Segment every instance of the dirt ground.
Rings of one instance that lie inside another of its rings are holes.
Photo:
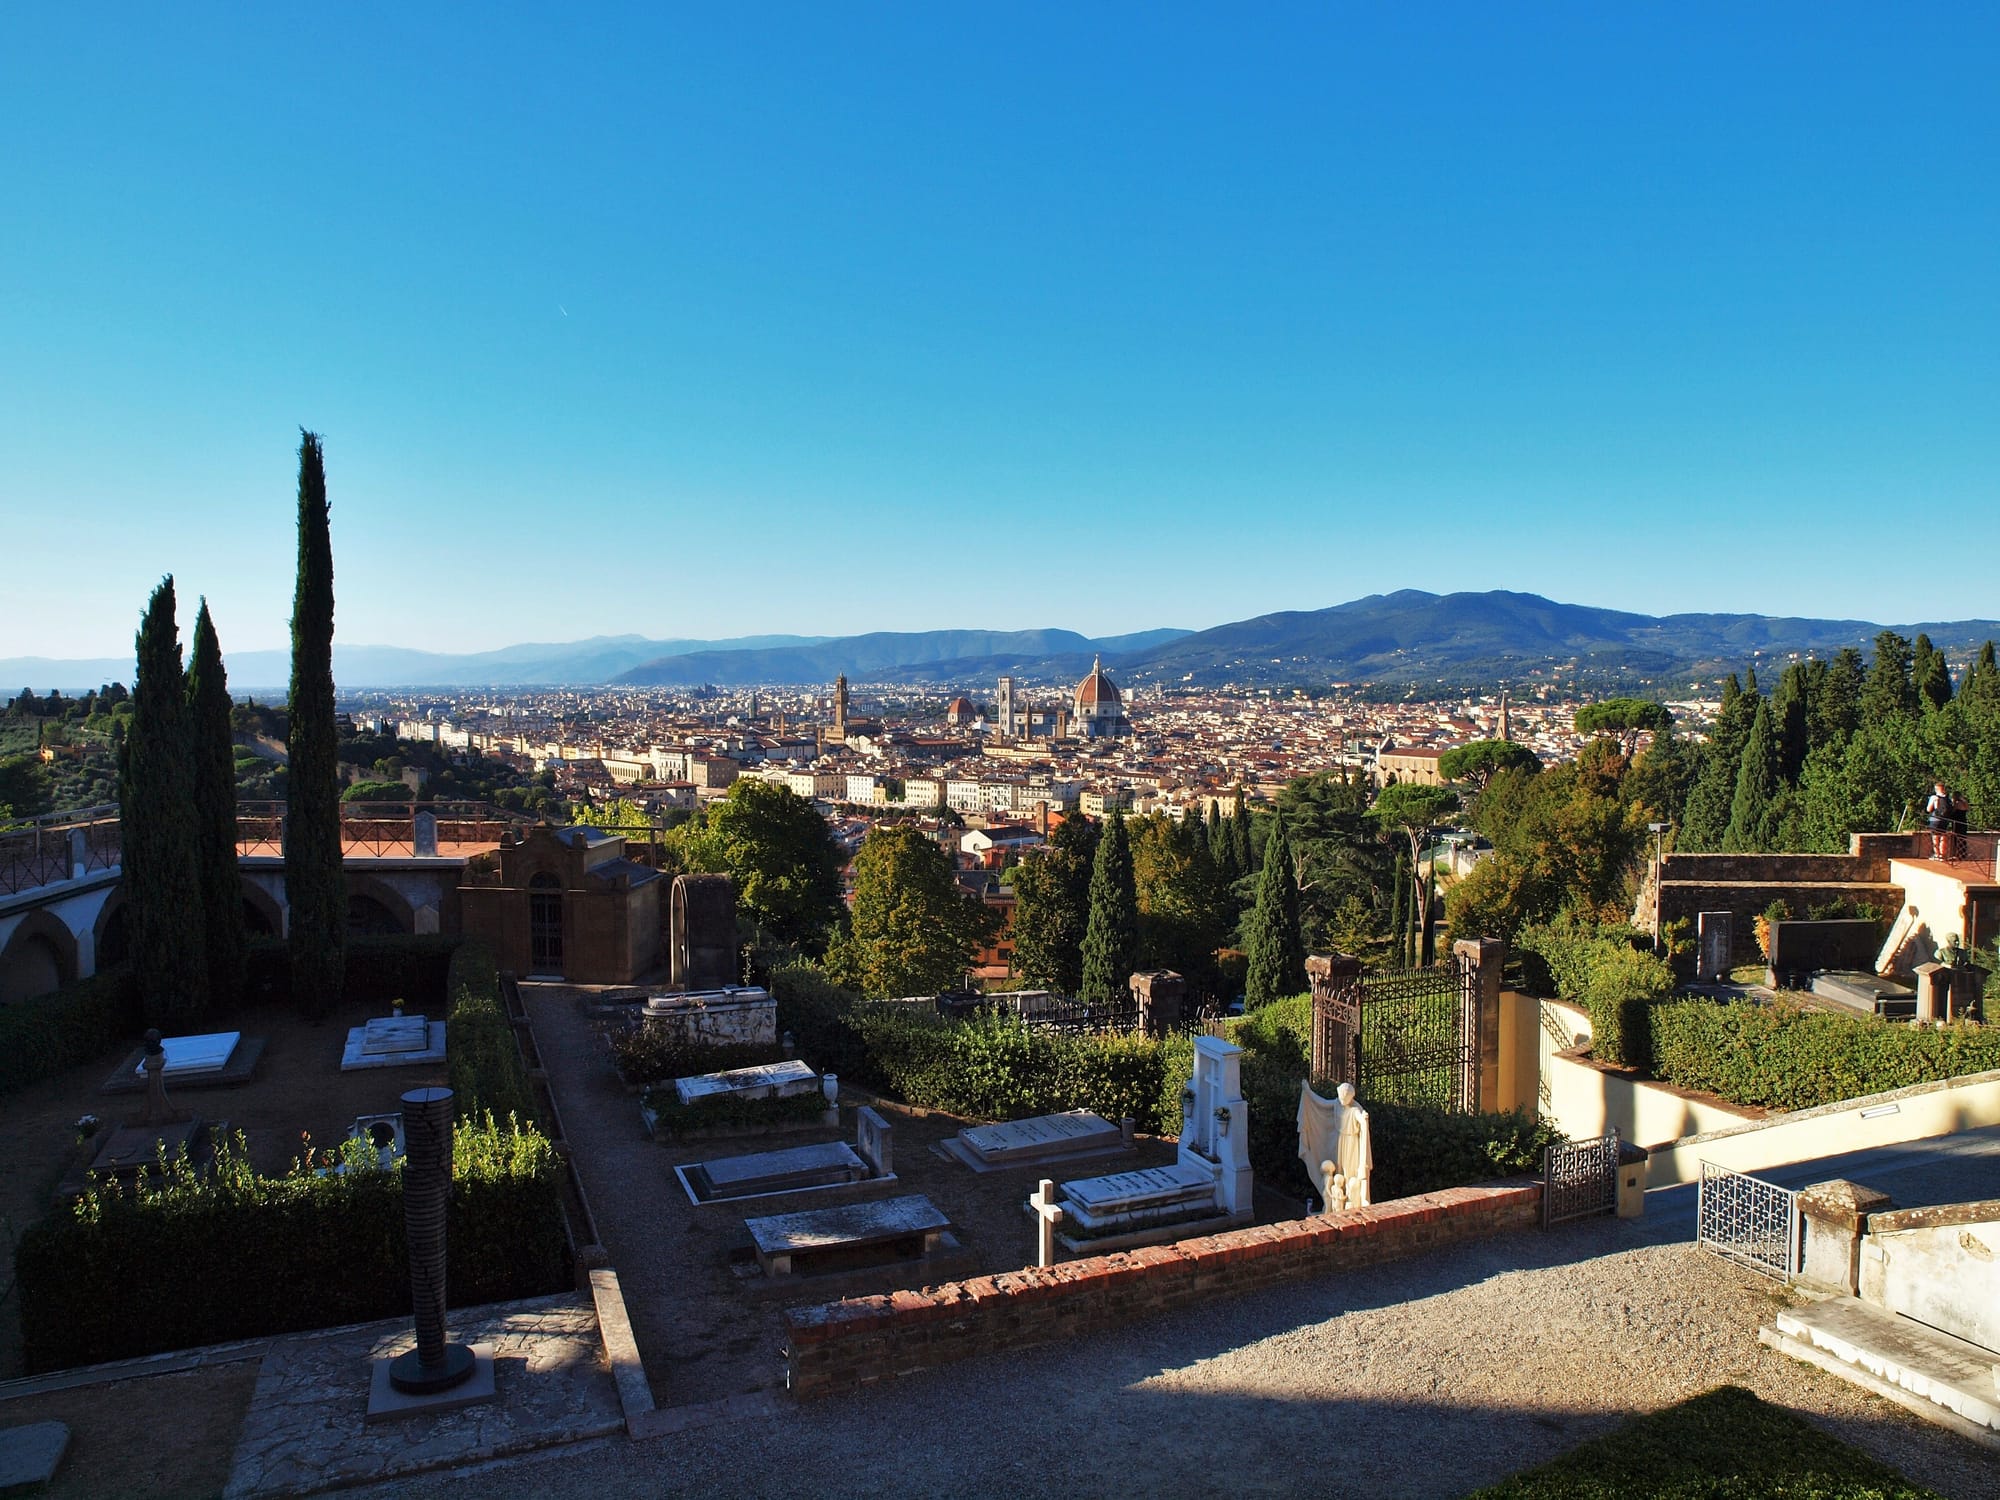
[[[14,1399],[0,1407],[0,1423],[10,1427],[54,1419],[69,1424],[72,1442],[52,1485],[41,1493],[51,1500],[120,1500],[141,1496],[154,1500],[200,1500],[220,1494],[229,1477],[232,1452],[256,1383],[259,1361],[251,1359],[184,1372]]]
[[[894,1183],[779,1195],[739,1202],[693,1205],[672,1170],[675,1165],[854,1136],[855,1110],[873,1097],[843,1087],[840,1131],[817,1129],[772,1136],[661,1145],[645,1137],[636,1098],[622,1087],[591,1025],[568,998],[536,995],[528,1001],[538,1044],[562,1109],[565,1128],[624,1295],[657,1402],[664,1407],[706,1402],[783,1385],[782,1308],[856,1294],[932,1284],[966,1275],[1018,1269],[1034,1262],[1036,1231],[1023,1206],[1042,1176],[1066,1179],[1161,1165],[1176,1158],[1173,1141],[1141,1137],[1131,1153],[1090,1158],[1058,1170],[1024,1167],[979,1174],[930,1148],[976,1120],[877,1102],[894,1128]],[[777,1288],[731,1258],[750,1245],[744,1219],[911,1194],[925,1195],[951,1220],[965,1258],[942,1271],[920,1267],[802,1279]]]
[[[381,1010],[377,1004],[340,1005],[320,1024],[307,1022],[286,1006],[247,1006],[218,1027],[267,1040],[255,1077],[241,1086],[168,1091],[176,1107],[246,1134],[254,1164],[264,1172],[282,1172],[299,1153],[302,1131],[309,1131],[316,1146],[335,1146],[358,1115],[394,1111],[403,1091],[447,1082],[443,1064],[342,1073],[339,1066],[347,1031]],[[54,1189],[66,1170],[88,1163],[98,1143],[78,1145],[74,1125],[81,1116],[95,1113],[108,1129],[142,1108],[143,1095],[99,1093],[109,1074],[140,1041],[136,1036],[128,1047],[41,1082],[8,1099],[0,1113],[0,1215],[7,1229],[8,1291],[0,1310],[0,1379],[21,1374],[18,1301],[12,1290],[12,1245],[19,1233],[49,1210]]]

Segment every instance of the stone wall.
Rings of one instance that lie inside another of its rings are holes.
[[[924,1291],[899,1291],[786,1311],[788,1384],[798,1398],[818,1397],[978,1355],[1081,1337],[1140,1318],[1284,1282],[1395,1260],[1467,1239],[1536,1226],[1540,1216],[1540,1183],[1516,1180],[1431,1193],[1332,1216],[1323,1215],[954,1283]]]

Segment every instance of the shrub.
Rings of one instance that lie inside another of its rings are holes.
[[[828,1107],[817,1087],[812,1093],[781,1097],[771,1096],[749,1100],[724,1096],[701,1099],[682,1106],[674,1089],[670,1088],[648,1089],[644,1097],[646,1105],[655,1111],[654,1131],[673,1138],[704,1130],[752,1127],[780,1128],[787,1125],[809,1125],[819,1123]]]
[[[1546,1148],[1565,1139],[1552,1123],[1535,1119],[1523,1110],[1486,1113],[1453,1113],[1431,1106],[1378,1103],[1368,1105],[1375,1165],[1371,1188],[1376,1201],[1430,1192],[1494,1178],[1541,1172]]]
[[[129,970],[121,966],[47,994],[0,1007],[0,1096],[11,1094],[38,1080],[134,1044],[144,1025],[138,989]]]
[[[865,1042],[852,1023],[852,1014],[859,997],[833,983],[821,970],[806,962],[794,962],[771,971],[769,985],[775,999],[779,1032],[792,1034],[797,1054],[816,1067],[859,1082],[880,1085],[881,1079],[870,1071]]]
[[[782,1059],[782,1046],[763,1044],[710,1044],[693,1040],[668,1025],[641,1019],[611,1036],[611,1051],[620,1078],[629,1085],[643,1085],[699,1074],[746,1067]]]
[[[182,1156],[156,1183],[104,1186],[25,1231],[15,1251],[25,1358],[31,1372],[167,1350],[406,1314],[410,1307],[400,1174],[366,1168],[316,1176],[311,1159],[276,1177],[255,1174],[240,1137],[220,1144],[213,1168],[199,1176]],[[456,1127],[448,1228],[450,1301],[458,1306],[544,1294],[572,1285],[558,1162],[550,1142],[529,1126],[496,1126],[491,1116]]]
[[[1810,1011],[1785,1003],[1763,1005],[1690,999],[1655,1004],[1649,1015],[1655,1075],[1682,1087],[1712,1093],[1736,1104],[1782,1110],[1809,1108],[1875,1093],[2000,1068],[2000,1030],[1967,1023],[1922,1027],[1875,1018]]]
[[[447,1032],[450,1083],[459,1112],[473,1118],[486,1113],[533,1122],[540,1118],[537,1103],[502,996],[496,960],[484,943],[469,941],[459,945],[449,964]]]
[[[449,967],[461,940],[444,936],[399,934],[349,938],[347,944],[341,997],[344,1002],[364,1002],[385,1007],[401,998],[412,1012],[440,1009],[447,1003]],[[247,952],[245,995],[261,1001],[289,1001],[291,989],[289,955],[284,939],[262,936],[249,941]]]
[[[1592,1055],[1614,1065],[1644,1068],[1652,1062],[1648,1019],[1653,1003],[1675,990],[1675,980],[1670,966],[1660,957],[1625,946],[1611,946],[1601,953],[1592,969],[1585,998],[1592,1025]]]

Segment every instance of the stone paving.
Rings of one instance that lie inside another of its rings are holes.
[[[409,1348],[414,1338],[408,1318],[279,1340],[265,1356],[231,1465],[225,1500],[297,1494],[475,1462],[624,1431],[624,1414],[598,1336],[591,1298],[566,1294],[469,1310],[448,1323],[453,1340],[492,1343],[495,1349],[497,1401],[460,1410],[368,1424],[365,1418],[371,1359]]]

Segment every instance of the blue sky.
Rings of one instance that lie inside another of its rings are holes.
[[[9,6],[0,29],[0,655],[109,655],[127,649],[146,592],[163,571],[212,601],[226,646],[281,645],[289,612],[296,429],[321,430],[329,453],[341,638],[448,650],[629,631],[662,636],[1056,624],[1095,633],[1217,622],[1399,588],[1511,588],[1653,612],[1706,608],[1915,620],[1996,612],[1989,570],[2000,539],[2000,12],[1986,6],[608,7],[193,7]]]

